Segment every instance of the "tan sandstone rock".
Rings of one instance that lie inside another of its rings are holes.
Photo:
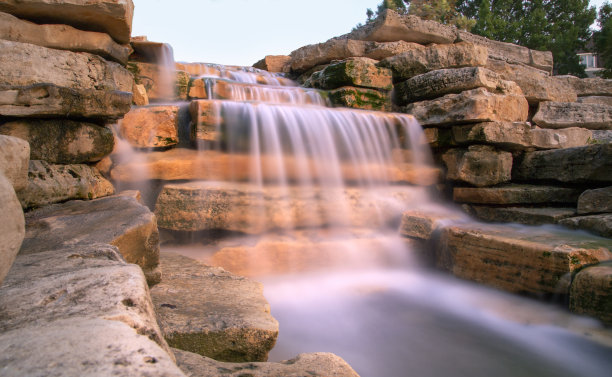
[[[141,107],[133,109],[119,122],[119,132],[122,138],[128,141],[132,146],[140,148],[165,147],[178,144],[178,131],[179,123],[178,118],[179,106],[163,105],[155,106]]]
[[[601,214],[573,217],[559,221],[559,224],[569,227],[569,228],[585,230],[604,237],[612,238],[612,213],[608,213],[604,214]]]
[[[367,58],[360,57],[358,58],[352,58],[336,63],[331,64],[321,71],[316,72],[307,80],[308,86],[321,89],[334,89],[345,86],[352,86],[376,89],[391,90],[393,86],[391,69],[376,67],[377,61]]]
[[[271,72],[277,72],[275,73],[284,72],[288,69],[285,68],[291,59],[291,56],[279,55],[267,55],[262,59],[254,64],[253,63],[253,67]]]
[[[0,5],[0,10],[31,21],[67,24],[83,30],[97,31],[107,33],[119,43],[126,44],[130,41],[134,5],[131,0],[90,0],[86,1],[80,0],[5,0]]]
[[[30,147],[27,141],[17,137],[4,135],[0,135],[0,172],[10,183],[13,187],[15,192],[22,190],[28,185],[28,174],[30,154]],[[4,125],[0,125],[0,131],[3,129]]]
[[[200,354],[221,361],[241,362],[266,361],[268,353],[275,344],[278,333],[278,323],[270,314],[270,308],[263,295],[263,287],[260,283],[229,273],[221,268],[206,266],[192,259],[175,254],[162,253],[160,259],[161,265],[165,272],[163,281],[150,291],[163,335],[172,347]]]
[[[177,99],[187,100],[190,76],[187,72],[176,70],[172,67],[168,67],[155,63],[150,63],[134,61],[128,62],[128,68],[132,73],[136,83],[145,87],[148,99],[152,101],[165,101]]]
[[[328,94],[330,102],[337,107],[346,107],[366,110],[387,111],[391,111],[391,98],[388,93],[379,91],[372,89],[351,87],[347,86],[332,90]]]
[[[20,138],[30,143],[30,159],[35,160],[42,160],[54,164],[75,164],[99,161],[112,152],[114,145],[114,136],[109,128],[90,123],[65,120],[36,120],[21,120],[10,122],[0,125],[0,133]]]
[[[162,277],[159,268],[159,236],[155,216],[133,196],[118,195],[90,201],[72,201],[62,204],[51,205],[28,213],[26,219],[27,223],[26,236],[22,249],[22,253],[37,253],[46,250],[64,248],[68,246],[85,242],[110,244],[117,247],[127,262],[138,264],[143,271],[150,285],[158,283]]]
[[[609,187],[587,190],[582,193],[578,199],[577,209],[579,214],[585,214],[607,212],[612,212],[612,186]]]
[[[557,76],[558,79],[567,82],[573,89],[579,97],[594,96],[612,96],[612,79],[590,78],[583,79],[570,75],[566,75],[564,76]]]
[[[595,130],[605,130],[612,129],[612,106],[598,104],[584,103],[550,102],[541,102],[537,112],[533,118],[533,122],[539,126],[545,128],[556,128],[579,127]]]
[[[453,189],[453,199],[457,202],[484,204],[497,204],[501,205],[522,204],[533,204],[560,203],[575,204],[581,194],[581,190],[576,188],[567,188],[551,186],[516,184],[508,184],[494,187],[483,188],[457,187]]]
[[[479,187],[486,186],[490,186],[510,181],[511,177],[513,159],[512,154],[508,152],[498,151],[494,148],[489,146],[476,145],[468,147],[468,150],[458,149],[453,149],[445,153],[442,157],[447,167],[447,179],[465,182]]]
[[[98,55],[125,65],[132,50],[128,45],[121,45],[115,42],[108,34],[95,32],[88,32],[76,29],[67,25],[52,25],[50,24],[40,25],[17,18],[9,14],[0,12],[0,39],[24,43],[28,43],[46,47],[77,52],[86,52]]]
[[[133,103],[137,106],[145,106],[149,104],[149,101],[146,89],[143,84],[138,84],[134,83],[132,90],[133,94]]]
[[[0,222],[0,285],[1,285],[9,271],[21,246],[25,233],[25,223],[23,211],[10,181],[0,171],[0,209],[3,215],[3,221]]]
[[[447,126],[460,124],[493,121],[510,122],[525,122],[528,117],[529,106],[526,100],[522,95],[489,93],[485,88],[479,88],[456,94],[450,94],[434,100],[416,102],[403,107],[401,111],[412,115],[424,126]]]
[[[598,318],[607,324],[612,324],[612,263],[606,262],[585,269],[577,273],[573,280],[570,292],[570,310],[575,313],[593,316]]]
[[[587,96],[583,97],[578,97],[577,102],[582,103],[599,104],[601,105],[612,106],[612,96]]]

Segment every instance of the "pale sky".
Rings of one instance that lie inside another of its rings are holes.
[[[203,62],[238,65],[251,65],[266,55],[287,55],[292,51],[304,45],[322,42],[335,36],[350,32],[355,25],[366,20],[366,8],[374,9],[383,0],[133,0],[135,7],[132,36],[145,35],[152,41],[169,43],[173,48],[176,61]],[[591,0],[591,4],[598,6],[606,0]]]

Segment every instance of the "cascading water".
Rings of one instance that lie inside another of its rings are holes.
[[[411,257],[411,245],[396,235],[401,211],[439,206],[427,187],[434,183],[439,173],[432,165],[421,128],[409,115],[329,108],[319,92],[300,88],[283,77],[254,69],[208,65],[191,65],[182,67],[201,80],[201,90],[191,95],[201,99],[192,103],[192,136],[199,148],[147,153],[145,159],[158,161],[169,156],[189,166],[179,171],[149,170],[149,179],[177,181],[166,185],[157,199],[156,210],[161,227],[192,232],[222,229],[240,233],[207,234],[205,239],[190,238],[192,245],[166,244],[162,247],[262,280],[273,314],[280,322],[280,336],[270,356],[272,361],[287,359],[303,352],[330,351],[346,359],[362,376],[490,376],[605,376],[612,367],[608,349],[556,326],[524,323],[551,323],[597,331],[597,324],[570,316],[557,309],[419,269]],[[508,316],[507,306],[520,309],[522,321]],[[141,162],[135,159],[125,169],[142,170]],[[134,175],[117,173],[128,180]]]

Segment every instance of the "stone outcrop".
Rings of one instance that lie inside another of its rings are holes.
[[[18,196],[23,208],[34,208],[74,199],[94,199],[111,195],[115,192],[113,185],[100,174],[96,169],[84,164],[58,165],[39,160],[31,160],[29,166],[28,183],[26,188],[18,192]]]
[[[395,86],[395,102],[399,105],[405,105],[409,103],[441,97],[447,94],[457,93],[478,88],[484,88],[491,92],[515,94],[522,94],[521,90],[513,82],[505,81],[496,73],[485,68],[475,67],[466,67],[468,68],[450,69],[444,69],[433,71],[413,77]]]
[[[3,216],[3,220],[0,224],[0,286],[10,269],[21,246],[25,233],[25,224],[23,211],[10,181],[0,171],[0,206]]]
[[[221,103],[217,100],[212,100],[208,101],[204,100],[195,100],[190,103],[189,109],[191,118],[190,131],[190,137],[192,141],[217,141],[221,133],[219,127],[223,120],[221,113]]]
[[[4,176],[8,180],[15,191],[19,191],[25,188],[28,183],[28,174],[30,155],[30,148],[28,142],[16,137],[0,135],[0,174]],[[0,124],[0,132],[4,126]]]
[[[459,223],[465,221],[465,217],[459,212],[454,212],[444,208],[436,208],[438,209],[418,210],[411,210],[403,213],[399,232],[401,236],[421,240],[429,240],[438,235],[439,231],[445,227],[456,222]]]
[[[292,359],[275,363],[223,363],[192,353],[179,350],[175,350],[177,364],[188,377],[206,377],[210,376],[237,377],[248,375],[252,377],[322,376],[331,377],[360,377],[342,358],[330,353],[317,353],[301,354]]]
[[[149,101],[146,89],[143,84],[138,84],[134,83],[132,90],[133,94],[133,104],[137,106],[145,106],[149,104]]]
[[[582,193],[578,199],[577,209],[579,214],[586,214],[608,212],[612,213],[612,186],[603,188],[587,190]]]
[[[522,159],[516,163],[513,172],[513,179],[525,181],[552,180],[562,182],[578,183],[583,182],[612,182],[612,144],[589,145],[589,146],[555,150],[530,152],[525,153]]]
[[[609,106],[612,106],[612,96],[588,96],[584,97],[578,97],[577,102],[582,103],[597,104]]]
[[[253,65],[254,68],[265,70],[269,72],[284,72],[288,70],[286,67],[291,59],[291,56],[279,55],[267,55],[262,59],[254,64]]]
[[[612,213],[602,214],[573,217],[562,220],[559,223],[569,228],[585,230],[608,238],[612,238]]]
[[[612,129],[612,106],[586,103],[570,103],[548,102],[544,102],[540,104],[537,112],[533,118],[534,123],[543,128],[556,128],[579,127],[596,130]]]
[[[165,105],[160,105],[133,109],[119,122],[119,132],[122,138],[130,143],[133,147],[143,148],[166,147],[178,144],[179,123],[178,118],[179,106]]]
[[[102,243],[116,246],[127,262],[138,264],[144,272],[149,284],[154,284],[160,281],[159,260],[159,238],[155,216],[134,197],[118,195],[90,201],[72,201],[62,204],[51,205],[28,213],[26,217],[26,234],[21,253],[37,253],[47,250],[60,249],[85,242],[90,243]]]
[[[389,68],[393,71],[393,78],[395,82],[403,81],[411,78],[417,75],[440,69],[471,67],[483,67],[487,65],[488,56],[486,48],[469,43],[459,43],[455,44],[423,46],[419,45],[415,45],[412,49],[385,59],[380,62],[378,66]]]
[[[612,324],[612,263],[607,262],[581,270],[574,278],[570,293],[570,309],[575,313],[589,315],[600,319],[607,324]]]
[[[30,145],[30,159],[35,160],[42,160],[54,164],[78,164],[98,161],[112,152],[114,145],[114,136],[109,128],[90,123],[56,119],[52,120],[21,120],[10,122],[0,125],[0,134],[10,135],[27,141]]]
[[[186,100],[188,95],[190,79],[190,75],[186,72],[177,70],[155,63],[151,63],[135,61],[128,62],[128,68],[134,76],[135,83],[145,87],[148,99],[154,101],[165,101],[178,99],[182,100]]]
[[[576,127],[561,129],[542,129],[538,127],[533,127],[526,123],[518,122],[514,123],[506,122],[483,122],[475,125],[459,126],[452,127],[452,138],[455,143],[460,144],[468,144],[485,143],[512,150],[547,149],[559,149],[586,146],[592,138],[592,132],[586,129]]]
[[[132,94],[127,92],[90,89],[74,89],[41,83],[28,86],[10,86],[6,87],[0,86],[0,115],[13,117],[60,118],[80,119],[84,118],[110,122],[120,118],[129,111],[132,100]]]
[[[523,122],[527,120],[529,108],[528,103],[522,95],[489,93],[485,88],[479,88],[456,94],[451,94],[432,100],[416,102],[403,107],[401,111],[412,115],[424,126],[446,126],[469,123],[486,122]]]
[[[532,225],[555,224],[562,220],[576,215],[576,208],[540,207],[495,207],[471,205],[465,205],[464,210],[479,219],[487,222],[504,223],[516,223],[528,225]]]
[[[382,68],[376,66],[377,61],[367,58],[351,58],[338,63],[332,63],[324,69],[313,74],[307,82],[307,86],[322,89],[334,89],[345,86],[351,86],[387,90],[393,89],[392,75],[390,69]]]
[[[528,204],[544,204],[548,203],[561,204],[575,204],[581,194],[582,190],[574,188],[567,188],[551,186],[521,185],[517,184],[510,184],[493,187],[474,188],[470,187],[456,187],[453,191],[453,199],[458,202],[481,204],[498,204],[505,205]]]
[[[161,254],[161,265],[165,272],[163,281],[151,290],[151,294],[162,331],[164,336],[172,347],[200,354],[220,361],[243,362],[266,361],[268,353],[275,344],[278,333],[278,323],[270,314],[270,308],[263,295],[263,286],[259,283],[232,274],[220,268],[206,266],[192,259],[174,254]]]
[[[94,0],[90,1],[74,0],[7,0],[0,3],[0,11],[12,14],[18,17],[36,22],[46,22],[70,25],[82,30],[87,30],[107,33],[119,43],[127,44],[130,40],[132,21],[134,6],[131,0]]]
[[[556,76],[557,79],[565,81],[576,93],[578,97],[597,96],[612,96],[612,80],[608,79],[594,78],[587,78],[583,79],[573,76],[568,75],[564,76]]]
[[[121,45],[115,42],[108,34],[95,32],[88,32],[76,29],[67,25],[54,25],[52,24],[40,25],[17,18],[9,14],[0,12],[0,39],[23,43],[27,43],[50,48],[80,52],[86,52],[98,55],[125,65],[132,50],[128,45]]]
[[[447,179],[452,180],[465,182],[480,187],[485,186],[489,186],[510,181],[511,177],[513,157],[511,153],[502,151],[497,151],[494,147],[474,145],[469,147],[467,150],[461,149],[453,149],[444,154],[442,157],[447,168]]]
[[[348,86],[332,90],[328,94],[328,98],[332,105],[338,107],[344,107],[367,110],[386,111],[391,111],[391,96],[387,93],[372,89],[349,87]]]

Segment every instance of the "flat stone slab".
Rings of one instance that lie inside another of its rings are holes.
[[[287,66],[292,57],[284,55],[267,55],[262,59],[253,64],[253,67],[271,72],[284,72],[287,70]]]
[[[376,89],[389,90],[393,89],[392,73],[389,69],[376,66],[377,60],[360,57],[350,58],[341,62],[330,64],[324,69],[313,74],[306,82],[306,86],[322,89],[334,89],[345,86],[350,86]]]
[[[508,184],[500,186],[483,188],[461,187],[457,187],[453,189],[453,200],[457,202],[480,204],[498,204],[502,205],[519,204],[542,204],[546,203],[571,204],[575,204],[581,194],[581,189],[548,186],[513,184]]]
[[[28,213],[26,219],[26,236],[20,252],[22,254],[37,253],[42,251],[60,248],[84,242],[109,244],[117,247],[127,262],[138,264],[143,270],[149,284],[154,284],[160,281],[161,275],[159,268],[159,238],[155,216],[134,197],[118,195],[90,201],[73,201],[62,204],[51,205]]]
[[[598,104],[588,103],[546,102],[541,102],[537,112],[533,118],[533,122],[539,126],[545,128],[555,128],[580,127],[595,130],[607,130],[612,129],[612,106]]]
[[[566,82],[572,87],[579,97],[596,96],[612,96],[612,80],[608,79],[594,78],[584,78],[584,79],[569,75],[557,76],[557,78]]]
[[[222,361],[242,362],[267,360],[268,353],[274,346],[278,333],[278,322],[270,315],[270,307],[264,297],[262,284],[232,274],[218,267],[209,267],[189,258],[169,253],[162,253],[160,258],[162,267],[165,272],[163,281],[150,290],[161,328],[165,338],[172,347],[192,352]]]
[[[584,191],[579,198],[577,206],[579,214],[586,214],[608,212],[612,212],[612,186]]]
[[[137,61],[129,61],[127,68],[133,75],[134,82],[144,86],[148,99],[166,103],[179,100],[187,100],[189,85],[191,77],[188,73],[184,71],[176,70],[172,67],[154,63],[149,63]]]
[[[442,158],[447,168],[447,179],[449,180],[465,182],[479,187],[486,186],[490,186],[511,181],[513,157],[510,152],[496,150],[494,147],[481,145],[473,145],[465,149],[452,149],[445,153]]]
[[[612,182],[612,144],[598,144],[581,147],[544,151],[526,152],[522,158],[515,162],[513,169],[513,180],[523,180],[527,181],[548,180],[572,183],[591,182]]]
[[[294,359],[273,363],[224,363],[192,353],[179,350],[174,350],[177,360],[177,365],[190,377],[206,377],[213,376],[242,377],[246,375],[253,377],[324,376],[329,377],[360,377],[342,358],[330,353],[316,353],[300,354]]]
[[[604,237],[612,238],[612,213],[606,213],[608,214],[603,214],[584,216],[572,217],[560,221],[559,224],[575,229],[579,229],[589,231]]]
[[[52,120],[26,119],[1,124],[0,133],[20,138],[30,143],[30,159],[35,160],[42,160],[54,164],[76,164],[99,161],[113,151],[115,142],[113,134],[110,128],[100,126],[96,124],[59,119]]]
[[[119,123],[119,131],[121,138],[127,141],[133,146],[139,148],[145,148],[166,147],[178,144],[179,140],[178,134],[179,122],[178,114],[180,107],[169,105],[157,105],[131,109]]]
[[[574,277],[570,292],[570,310],[578,314],[586,314],[598,318],[608,325],[612,323],[612,263],[605,262],[594,266],[583,269]]]
[[[514,223],[518,223],[528,225],[532,225],[555,224],[562,220],[576,215],[576,208],[540,207],[493,207],[485,206],[465,205],[467,212],[473,215],[478,219],[489,222]]]
[[[612,96],[588,96],[584,97],[578,97],[577,102],[582,103],[599,104],[603,105],[612,106]]]
[[[525,122],[528,117],[529,106],[524,96],[515,94],[502,94],[492,93],[483,88],[478,88],[457,94],[449,94],[436,99],[412,103],[401,108],[402,112],[413,115],[422,126],[450,126],[469,123],[488,122]]]
[[[236,183],[203,181],[180,184],[166,184],[158,197],[155,209],[159,227],[172,230],[193,231],[212,229],[219,229],[242,232],[250,234],[259,234],[276,229],[312,228],[332,225],[361,226],[379,227],[392,222],[400,217],[400,208],[422,198],[423,190],[417,187],[395,187],[380,189],[362,190],[354,188],[320,190],[315,188],[301,189],[297,187],[284,188],[275,186],[262,188],[255,185]]]

